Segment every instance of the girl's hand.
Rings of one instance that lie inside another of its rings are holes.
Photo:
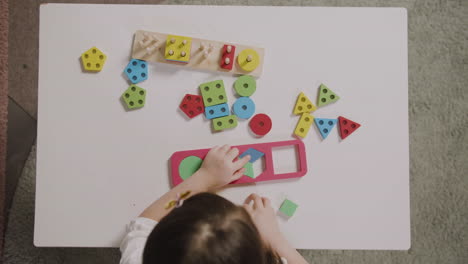
[[[243,174],[245,170],[244,166],[250,159],[249,155],[244,156],[243,158],[235,160],[239,154],[239,150],[236,148],[232,148],[228,145],[221,146],[223,147],[216,146],[209,151],[200,168],[192,177],[197,178],[206,186],[207,190],[211,191],[224,186],[235,180],[239,179]]]
[[[282,244],[285,240],[279,228],[274,209],[272,208],[271,203],[269,199],[265,197],[261,197],[253,192],[252,194],[247,197],[243,206],[250,215],[262,238],[264,242],[271,246],[274,250]]]

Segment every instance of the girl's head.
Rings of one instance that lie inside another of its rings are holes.
[[[143,259],[144,264],[166,263],[177,264],[193,264],[197,263],[209,264],[213,263],[232,264],[264,264],[280,263],[276,254],[263,243],[259,233],[246,210],[217,195],[208,193],[201,193],[186,200],[181,207],[176,208],[160,221],[149,236],[144,250]]]

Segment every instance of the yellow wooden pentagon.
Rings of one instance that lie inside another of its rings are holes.
[[[86,71],[90,71],[97,72],[101,71],[104,65],[107,58],[107,56],[101,51],[97,48],[93,47],[88,50],[84,52],[81,56],[82,63],[83,67]]]

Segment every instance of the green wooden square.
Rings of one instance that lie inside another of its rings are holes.
[[[210,82],[204,83],[199,86],[203,99],[205,107],[210,106],[216,105],[224,103],[227,103],[227,98],[225,89],[224,84],[222,80],[217,80]]]
[[[293,216],[298,206],[298,205],[291,201],[287,199],[285,199],[280,208],[279,211],[286,215],[286,216],[291,217]]]
[[[231,115],[227,116],[218,118],[212,119],[213,127],[215,131],[218,131],[226,129],[233,128],[237,126],[237,116],[233,115]]]
[[[146,91],[146,90],[140,87],[135,85],[131,85],[122,95],[122,98],[126,105],[128,109],[135,109],[143,107],[145,105]]]
[[[253,164],[249,162],[243,167],[246,169],[244,173],[244,175],[249,176],[247,177],[255,178],[253,167]]]

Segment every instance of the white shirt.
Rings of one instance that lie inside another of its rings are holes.
[[[120,264],[142,264],[143,258],[143,253],[147,239],[149,235],[157,224],[157,222],[151,219],[139,217],[134,220],[133,219],[127,227],[127,233],[122,241],[120,246],[121,256]],[[285,258],[281,257],[283,264],[287,264],[287,260]]]

